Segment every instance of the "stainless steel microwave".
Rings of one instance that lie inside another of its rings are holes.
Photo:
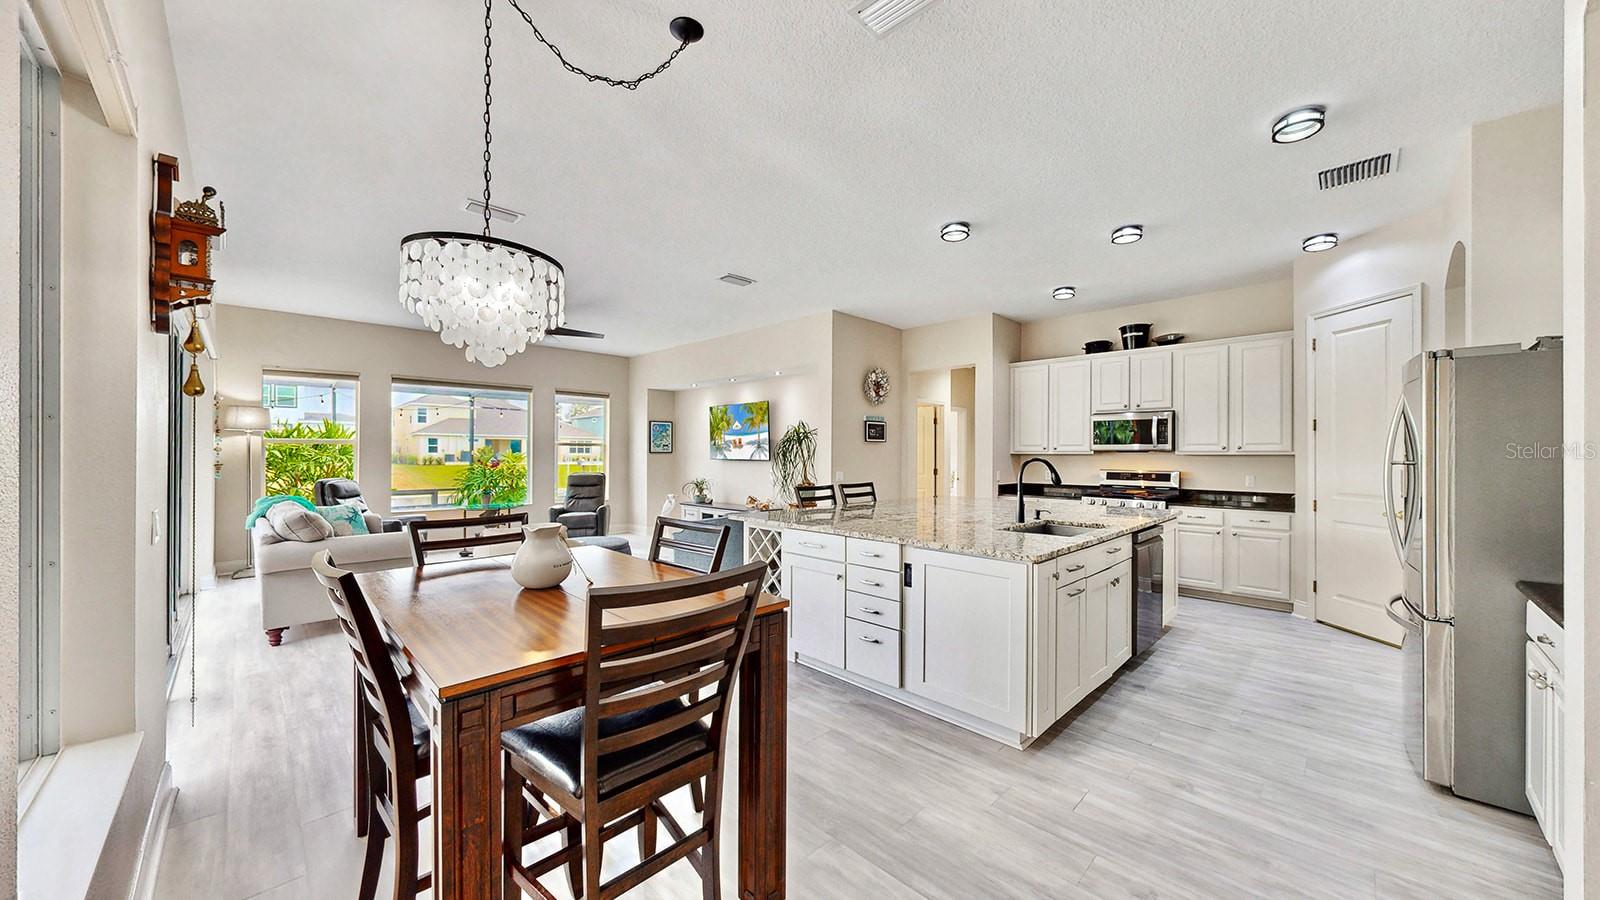
[[[1173,411],[1154,411],[1150,412],[1129,412],[1098,414],[1092,415],[1092,449],[1096,451],[1169,451],[1173,449]]]

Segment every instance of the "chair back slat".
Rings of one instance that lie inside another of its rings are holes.
[[[469,549],[521,542],[524,538],[523,527],[528,524],[529,518],[526,511],[491,515],[469,520],[432,520],[407,522],[406,527],[410,540],[411,555],[414,566],[421,568],[428,563],[427,554],[431,552]],[[427,535],[442,531],[461,531],[463,536],[457,537],[428,539]]]
[[[661,516],[656,519],[648,556],[649,560],[676,566],[703,573],[720,571],[732,528],[728,524],[672,518]],[[690,533],[710,536],[710,544],[701,544],[683,540],[682,536]],[[673,550],[673,559],[662,559],[662,550]]]
[[[711,667],[690,669],[689,673],[664,682],[657,681],[649,682],[650,686],[634,688],[602,700],[600,706],[600,712],[603,717],[618,715],[659,704],[711,685],[727,674],[726,664],[720,661]]]
[[[837,506],[837,499],[834,485],[830,484],[823,485],[801,485],[794,488],[795,497],[798,504],[802,509],[811,508],[831,508]]]
[[[717,711],[721,706],[721,697],[717,693],[689,705],[681,712],[629,729],[610,734],[598,740],[598,751],[602,755],[634,747],[683,728]]]
[[[642,648],[640,656],[619,655],[602,663],[603,680],[608,686],[632,678],[647,678],[688,665],[702,665],[708,660],[721,658],[737,638],[733,632],[724,632],[669,649]]]
[[[858,483],[840,483],[838,487],[839,501],[843,506],[876,504],[877,500],[874,482],[862,482]]]
[[[674,628],[685,631],[711,627],[720,624],[731,626],[744,601],[743,596],[724,600],[714,606],[701,608],[682,614],[671,614],[643,621],[629,622],[607,626],[607,640],[618,644],[650,641],[668,632],[663,630]]]

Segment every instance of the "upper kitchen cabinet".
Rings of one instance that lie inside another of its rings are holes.
[[[1092,453],[1091,392],[1092,377],[1090,361],[1086,360],[1067,361],[1049,364],[1049,378],[1048,453]]]
[[[1175,370],[1176,452],[1192,454],[1226,454],[1230,445],[1228,384],[1230,368],[1230,347],[1224,343],[1180,349],[1175,352]]]
[[[1134,410],[1171,410],[1173,403],[1172,352],[1164,349],[1148,349],[1098,358],[1092,361],[1093,411],[1098,413]]]
[[[1094,412],[1119,412],[1131,409],[1130,379],[1132,367],[1129,356],[1124,353],[1092,359],[1092,391]]]
[[[1016,453],[1046,452],[1049,436],[1049,417],[1052,407],[1050,399],[1050,367],[1045,363],[1014,367],[1011,371],[1011,452]]]
[[[1288,453],[1292,451],[1292,341],[1289,336],[1235,342],[1230,345],[1230,433],[1234,453]]]

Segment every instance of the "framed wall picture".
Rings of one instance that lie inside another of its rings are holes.
[[[887,423],[883,417],[875,416],[867,416],[864,421],[864,441],[869,442],[887,442]]]
[[[674,422],[665,420],[650,420],[649,425],[649,454],[671,454],[674,450]]]

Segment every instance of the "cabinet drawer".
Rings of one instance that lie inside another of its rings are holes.
[[[846,561],[852,565],[869,567],[898,573],[900,569],[900,545],[892,542],[875,541],[851,537],[846,539]]]
[[[1226,524],[1232,528],[1241,528],[1290,532],[1292,525],[1292,514],[1280,512],[1261,512],[1241,510],[1226,510]]]
[[[900,600],[900,573],[848,565],[846,574],[847,588],[851,591],[896,601]]]
[[[794,529],[785,529],[783,532],[782,551],[786,557],[790,554],[843,562],[845,556],[845,540],[842,536]]]
[[[1559,670],[1564,669],[1564,628],[1558,625],[1533,603],[1529,602],[1526,606],[1526,632],[1529,639],[1549,658],[1552,665]]]
[[[1202,525],[1220,527],[1225,524],[1224,510],[1215,508],[1187,507],[1174,508],[1179,516],[1177,521],[1181,524]]]
[[[901,629],[901,605],[899,601],[885,599],[852,591],[847,593],[846,606],[846,614],[849,618],[897,630]]]
[[[877,682],[896,687],[901,685],[901,653],[899,632],[886,628],[851,619],[846,619],[846,648],[845,652],[846,670]]]

